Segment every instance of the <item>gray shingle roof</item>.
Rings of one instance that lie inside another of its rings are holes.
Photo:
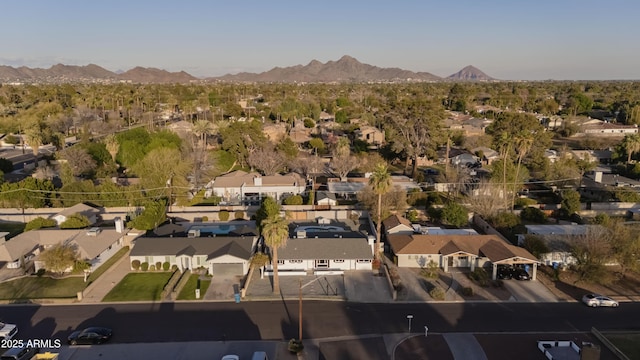
[[[135,243],[131,251],[130,256],[168,256],[185,254],[190,256],[197,255],[206,255],[210,259],[226,255],[231,255],[241,259],[247,260],[251,258],[253,246],[256,241],[255,237],[199,237],[195,238],[179,237],[174,237],[170,238],[138,238]]]

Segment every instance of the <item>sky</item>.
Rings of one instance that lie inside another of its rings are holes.
[[[272,0],[184,0],[178,1],[156,0],[3,0],[0,12],[0,65],[46,68],[56,64],[79,65],[95,64],[112,71],[125,71],[138,66],[185,72],[198,77],[218,76],[243,72],[263,72],[273,68],[308,64],[313,59],[323,62],[339,60],[345,54],[365,64],[427,72],[444,78],[471,64],[495,79],[510,80],[640,80],[640,20],[640,0],[484,0],[365,0]]]

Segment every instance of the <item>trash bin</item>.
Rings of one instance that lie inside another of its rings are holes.
[[[235,293],[234,295],[235,301],[236,303],[240,303],[240,300],[241,298],[239,293]]]
[[[556,270],[558,269],[559,265],[559,263],[557,262],[553,262],[552,265],[553,265],[553,269]]]

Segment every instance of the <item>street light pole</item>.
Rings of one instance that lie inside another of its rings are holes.
[[[298,340],[301,341],[302,341],[302,280],[300,277],[299,282],[299,336]]]

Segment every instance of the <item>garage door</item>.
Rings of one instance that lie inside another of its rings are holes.
[[[243,263],[215,263],[211,266],[213,266],[213,276],[240,276],[244,275],[243,272]]]

